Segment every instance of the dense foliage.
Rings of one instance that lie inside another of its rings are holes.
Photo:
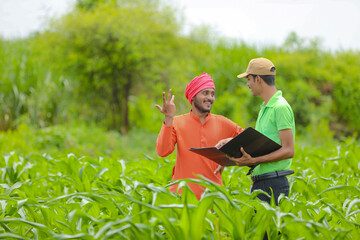
[[[178,27],[170,11],[166,12],[152,9],[147,5],[133,5],[121,7],[116,4],[100,4],[90,10],[79,9],[68,15],[54,25],[51,31],[44,34],[41,40],[48,46],[56,46],[57,51],[50,52],[58,57],[59,65],[64,65],[65,72],[72,72],[77,93],[82,104],[91,109],[92,119],[108,124],[112,128],[126,133],[129,128],[129,98],[135,87],[141,84],[150,85],[148,80],[154,84],[159,81],[164,70],[166,62],[170,61],[171,56],[167,53],[172,52],[177,43],[175,37]]]
[[[28,123],[40,127],[69,122],[74,118],[101,125],[109,129],[125,132],[130,128],[142,128],[155,132],[159,131],[152,123],[163,118],[154,108],[154,104],[161,102],[161,92],[171,88],[175,94],[179,113],[188,112],[189,106],[183,95],[186,84],[195,76],[205,71],[213,76],[217,87],[217,100],[214,106],[214,112],[225,115],[245,127],[253,125],[257,114],[260,99],[252,96],[244,81],[237,79],[236,75],[245,70],[250,59],[261,56],[271,59],[277,67],[277,87],[283,91],[285,97],[292,106],[295,113],[298,133],[304,135],[316,136],[318,132],[328,132],[327,137],[351,136],[360,131],[358,121],[360,114],[359,74],[360,58],[360,51],[342,51],[331,52],[322,49],[319,41],[300,38],[294,33],[290,33],[282,46],[253,46],[237,40],[225,39],[205,27],[197,27],[187,36],[180,34],[181,24],[176,10],[160,1],[77,1],[77,6],[68,14],[58,19],[53,19],[46,31],[35,34],[27,39],[9,40],[0,40],[0,69],[2,73],[0,77],[1,87],[0,126],[3,130],[14,129],[21,123]]]
[[[227,167],[223,173],[224,187],[218,186],[206,180],[191,180],[177,181],[186,189],[182,196],[171,193],[166,186],[169,182],[175,157],[159,158],[150,150],[147,155],[134,150],[133,157],[123,157],[119,154],[102,154],[99,150],[111,152],[111,145],[99,145],[97,138],[92,138],[93,144],[89,146],[90,140],[84,141],[82,135],[72,134],[79,130],[68,128],[74,146],[79,146],[70,150],[76,154],[65,154],[70,148],[64,146],[58,128],[52,128],[47,131],[48,144],[29,146],[22,145],[20,140],[12,146],[18,152],[5,153],[6,145],[1,146],[2,151],[0,165],[1,178],[0,191],[0,238],[19,239],[261,239],[265,231],[273,239],[359,239],[360,210],[359,167],[358,157],[360,153],[359,143],[350,138],[339,144],[328,143],[322,147],[296,147],[296,155],[293,161],[293,167],[295,174],[289,177],[290,187],[290,197],[281,197],[279,207],[262,202],[256,198],[258,192],[249,194],[251,182],[246,173],[246,167]],[[200,202],[184,185],[186,181],[195,181],[208,187]],[[87,127],[88,134],[96,133],[102,141],[109,142],[109,133],[97,128]],[[44,142],[44,132],[39,132],[30,142]],[[14,141],[19,135],[9,132],[1,137]],[[142,141],[144,149],[153,148],[153,141]],[[86,149],[93,149],[96,154],[88,155],[79,155]],[[21,129],[29,134],[35,134],[37,130]],[[113,138],[125,140],[116,132]],[[136,149],[136,143],[130,144]],[[23,154],[29,150],[32,154]],[[52,153],[46,154],[45,149]],[[131,155],[129,150],[126,154]]]

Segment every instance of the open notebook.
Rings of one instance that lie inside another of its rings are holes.
[[[227,155],[238,158],[242,156],[240,149],[242,147],[249,154],[254,157],[265,155],[281,148],[281,145],[280,145],[256,130],[252,127],[248,127],[242,132],[220,148],[213,147],[195,148],[190,148],[189,150],[196,153],[208,158],[213,161],[214,161],[223,166],[231,166],[236,165],[234,162],[226,158],[226,154]]]

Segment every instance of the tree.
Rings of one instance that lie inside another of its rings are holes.
[[[92,1],[87,1],[94,4],[84,8],[79,5],[70,13],[53,23],[49,31],[44,34],[45,42],[52,45],[55,52],[53,56],[59,56],[59,61],[64,62],[64,70],[73,75],[78,89],[77,95],[84,105],[84,108],[89,108],[96,111],[90,111],[90,117],[106,122],[110,128],[126,133],[129,129],[128,104],[132,90],[138,86],[144,84],[149,76],[153,77],[158,74],[160,79],[162,74],[159,74],[160,66],[165,66],[169,55],[176,48],[177,34],[179,27],[171,9],[161,5],[156,1],[146,1],[144,5],[139,1],[117,1],[121,4],[116,1],[100,1],[96,4]]]

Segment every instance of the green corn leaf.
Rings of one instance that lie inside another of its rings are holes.
[[[355,199],[350,202],[347,210],[346,213],[347,217],[350,213],[350,212],[354,206],[360,203],[360,199]]]
[[[345,190],[346,191],[353,191],[357,193],[358,194],[360,194],[360,189],[354,186],[340,185],[336,185],[338,186],[331,187],[326,189],[317,195],[322,195],[324,193],[331,191]]]
[[[95,239],[92,236],[84,233],[78,233],[80,234],[71,235],[67,234],[63,234],[55,235],[53,239],[59,240],[70,239],[86,239],[90,240]]]
[[[192,224],[190,227],[191,235],[191,239],[201,239],[205,234],[205,227],[207,223],[206,218],[205,220],[207,213],[212,214],[208,211],[212,211],[211,206],[212,206],[214,201],[218,196],[217,194],[209,194],[211,195],[207,195],[203,198],[201,200],[191,216],[191,220]]]
[[[21,187],[23,183],[21,182],[16,182],[8,189],[7,190],[5,194],[8,195],[9,195],[13,192],[12,191]]]
[[[28,239],[23,237],[24,236],[21,236],[11,233],[0,233],[0,239],[20,239],[24,240],[22,239]]]
[[[192,219],[190,213],[190,211],[188,207],[187,200],[188,196],[189,188],[185,187],[182,187],[183,191],[182,196],[184,203],[179,224],[180,227],[182,231],[182,237],[185,239],[189,239],[190,237],[190,230],[193,225],[192,223]]]
[[[104,235],[106,235],[114,226],[121,225],[125,224],[125,226],[131,226],[131,219],[127,217],[126,218],[114,221],[109,222],[107,223],[99,229],[99,231],[94,235],[95,239],[97,239]]]
[[[355,210],[357,211],[354,211],[346,215],[346,218],[351,217],[349,216],[355,215],[359,213],[360,213],[360,210]]]
[[[46,226],[45,225],[34,222],[33,222],[18,218],[6,218],[4,219],[0,219],[0,224],[5,223],[3,224],[14,223],[18,223],[27,225],[37,229],[49,236],[53,236],[55,235],[53,231],[51,230]]]

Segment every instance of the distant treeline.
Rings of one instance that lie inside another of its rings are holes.
[[[323,49],[318,39],[304,39],[291,32],[282,46],[255,46],[239,40],[229,39],[219,36],[206,26],[194,27],[190,34],[185,35],[181,33],[182,25],[178,11],[162,2],[154,0],[135,1],[131,0],[111,1],[78,0],[72,11],[60,18],[51,20],[46,30],[36,33],[25,39],[0,40],[0,102],[0,129],[4,131],[17,128],[20,123],[41,127],[71,122],[75,120],[98,124],[104,127],[125,133],[132,128],[141,128],[157,132],[164,117],[154,108],[154,103],[161,103],[162,92],[172,88],[175,95],[178,113],[187,112],[190,107],[184,96],[184,90],[187,84],[193,77],[205,72],[209,73],[216,82],[216,101],[213,108],[214,113],[225,115],[244,127],[253,126],[259,109],[260,98],[253,97],[244,80],[237,79],[236,75],[244,71],[251,58],[264,57],[271,59],[277,68],[276,84],[293,108],[296,120],[297,133],[305,136],[312,137],[320,134],[326,137],[339,137],[353,135],[360,132],[360,51],[340,50],[333,52]]]

